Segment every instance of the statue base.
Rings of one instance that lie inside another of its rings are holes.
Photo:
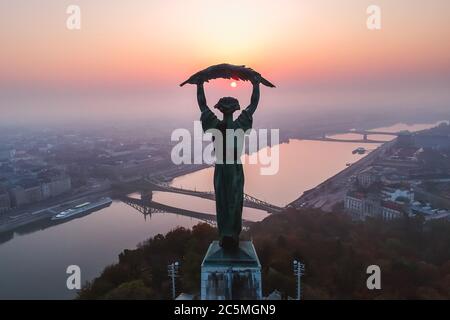
[[[218,241],[213,241],[210,245],[204,258],[201,267],[201,300],[258,300],[262,299],[261,270],[261,266],[252,241],[239,241],[239,247],[233,250],[225,250],[220,246]]]

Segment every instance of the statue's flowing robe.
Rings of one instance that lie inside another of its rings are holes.
[[[252,128],[252,115],[244,109],[237,119],[228,124],[224,121],[220,121],[209,108],[202,112],[200,120],[204,131],[211,129],[216,129],[222,132],[223,142],[223,164],[216,161],[214,175],[214,185],[216,205],[217,224],[221,240],[225,236],[233,237],[237,241],[242,228],[242,215],[244,191],[244,176],[242,164],[236,162],[236,157],[242,154],[242,147],[235,140],[234,147],[234,159],[233,164],[225,163],[226,151],[226,129],[234,129],[232,130],[242,129],[244,132]],[[217,154],[217,146],[215,148]]]

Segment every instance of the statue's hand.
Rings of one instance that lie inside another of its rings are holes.
[[[202,77],[198,77],[195,82],[197,86],[203,86],[203,85],[205,81]]]
[[[261,82],[261,75],[258,73],[256,73],[250,80],[253,85],[256,86],[254,85],[259,85]]]

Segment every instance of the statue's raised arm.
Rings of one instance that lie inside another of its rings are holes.
[[[245,110],[251,115],[255,112],[259,102],[260,96],[260,90],[259,81],[253,81],[253,89],[250,104]]]
[[[206,98],[204,90],[203,82],[199,82],[197,85],[197,99],[200,110],[202,112],[210,108],[207,106]]]

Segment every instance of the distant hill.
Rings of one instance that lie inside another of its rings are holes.
[[[339,213],[328,214],[317,210],[305,209],[300,211],[292,210],[282,214],[273,215],[256,224],[248,231],[243,234],[243,238],[252,238],[263,267],[263,289],[265,296],[276,288],[285,296],[295,296],[295,281],[292,268],[292,261],[297,258],[307,265],[303,280],[303,299],[450,299],[450,222],[440,221],[425,224],[416,218],[394,221],[369,220],[365,222],[353,222],[346,215]],[[136,250],[126,250],[119,255],[119,263],[107,267],[97,279],[85,285],[78,296],[82,299],[170,299],[170,285],[167,273],[167,264],[179,260],[181,264],[179,284],[180,292],[198,293],[200,281],[200,263],[210,242],[216,239],[216,229],[206,224],[198,224],[192,230],[178,228],[164,235],[158,235],[144,242]],[[369,291],[366,286],[366,267],[373,264],[380,265],[382,290]]]

